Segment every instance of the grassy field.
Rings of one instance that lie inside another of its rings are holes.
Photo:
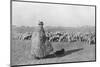
[[[31,55],[30,50],[31,52],[31,40],[12,40],[11,49],[11,62],[12,60],[11,64],[14,65],[20,65],[35,64],[40,64],[49,63],[53,63],[68,62],[83,61],[88,61],[95,60],[95,45],[90,45],[86,43],[80,42],[75,42],[69,43],[65,42],[57,43],[59,42],[52,43],[52,45],[54,49],[55,50],[51,53],[55,53],[54,52],[61,49],[62,48],[66,49],[65,50],[65,54],[59,56],[55,56],[52,54],[46,58],[38,60],[33,58]]]

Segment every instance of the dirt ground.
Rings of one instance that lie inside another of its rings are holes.
[[[70,43],[66,42],[60,42],[60,43],[58,42],[52,43],[52,45],[54,49],[54,50],[51,55],[46,58],[38,60],[39,59],[34,59],[31,54],[30,52],[31,48],[31,40],[12,40],[11,49],[11,65],[21,65],[34,64],[38,64],[53,63],[67,62],[71,62],[84,61],[90,61],[95,60],[95,44],[91,45],[88,44],[83,42],[74,42]],[[56,51],[62,49],[60,48],[64,48],[65,49],[65,53],[59,56],[55,56],[52,54]]]

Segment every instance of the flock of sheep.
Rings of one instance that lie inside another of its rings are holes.
[[[89,32],[85,33],[79,32],[69,32],[71,33],[65,32],[47,32],[45,33],[47,38],[50,42],[76,42],[77,41],[86,42],[90,44],[95,44],[96,43],[95,40],[95,32]],[[18,35],[14,38],[18,39],[23,40],[31,40],[32,34],[31,32],[27,32],[25,33],[21,34],[23,33],[17,34]]]
[[[46,34],[49,41],[54,42],[77,42],[75,41],[88,42],[90,44],[95,44],[95,32],[91,32],[89,33],[90,32],[86,33],[75,32],[77,33],[73,32],[69,33],[65,32],[60,32],[52,33],[53,32],[49,33]]]

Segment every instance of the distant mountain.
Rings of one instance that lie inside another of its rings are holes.
[[[59,27],[51,26],[47,26],[43,29],[45,29],[45,31],[54,32],[59,31],[64,32],[62,31],[71,32],[91,32],[95,31],[95,27],[93,26],[89,26],[75,27],[65,27],[57,26]],[[21,33],[30,32],[34,32],[34,31],[36,27],[26,27],[24,26],[18,27],[14,25],[12,25],[12,31],[20,32]]]
[[[60,31],[73,32],[88,32],[95,31],[95,27],[93,26],[88,26],[76,27],[49,27],[51,26],[45,28],[47,32],[48,31],[55,32],[56,31]]]
[[[14,31],[22,33],[29,32],[33,32],[35,28],[36,27],[31,27],[19,26],[21,27],[13,26],[12,24],[12,31]]]

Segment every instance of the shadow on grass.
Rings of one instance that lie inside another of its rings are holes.
[[[82,48],[78,48],[80,49],[75,49],[67,51],[63,52],[65,53],[59,54],[54,54],[56,53],[52,54],[51,54],[43,58],[44,59],[50,58],[61,57],[72,54],[73,53],[84,49]]]

